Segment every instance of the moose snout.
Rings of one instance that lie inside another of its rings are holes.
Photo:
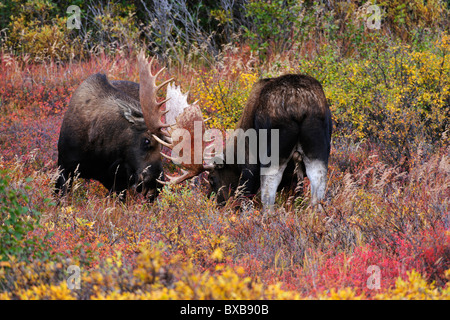
[[[162,168],[157,168],[159,167],[150,165],[145,168],[142,171],[138,176],[138,181],[137,185],[136,190],[141,193],[146,197],[148,197],[151,202],[156,198],[159,193],[159,190],[163,185],[156,180],[163,180],[164,175],[163,174]]]

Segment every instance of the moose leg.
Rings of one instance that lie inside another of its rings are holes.
[[[108,179],[101,181],[104,186],[108,189],[108,196],[115,195],[121,202],[125,202],[126,198],[126,191],[129,186],[126,182],[127,180],[126,168],[121,159],[114,162],[108,169]]]
[[[240,177],[239,182],[237,193],[246,197],[251,197],[255,195],[259,186],[257,181],[259,174],[258,165],[254,164],[247,164],[242,167],[241,172],[242,172]]]
[[[322,160],[316,159],[310,159],[306,157],[304,159],[306,170],[306,174],[310,180],[311,190],[311,205],[315,206],[324,198],[325,194],[327,179],[327,165]]]
[[[330,146],[330,140],[329,131],[327,131],[327,123],[319,119],[310,117],[305,119],[301,126],[301,131],[299,137],[299,143],[302,149],[300,153],[305,167],[306,175],[310,181],[311,193],[311,205],[316,207],[325,196],[327,180],[327,171]]]
[[[72,187],[73,181],[75,174],[75,170],[69,170],[60,166],[59,167],[61,171],[55,184],[55,188],[54,193],[56,197],[63,197],[69,192]]]
[[[58,196],[64,196],[67,192],[68,185],[67,187],[68,179],[69,178],[67,172],[63,167],[60,172],[57,180],[55,186],[55,195]]]
[[[293,155],[293,159],[295,163],[294,175],[295,173],[297,177],[297,179],[294,191],[294,197],[297,198],[303,195],[304,178],[305,174],[305,166],[302,159],[300,152],[296,151]]]
[[[280,183],[283,176],[283,173],[289,161],[285,161],[285,162],[279,165],[278,168],[275,168],[265,171],[266,174],[261,174],[260,180],[261,182],[261,199],[265,210],[266,209],[272,210],[275,202],[276,194],[278,186]]]

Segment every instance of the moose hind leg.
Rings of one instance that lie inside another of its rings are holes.
[[[299,151],[298,150],[294,152],[292,159],[294,160],[295,164],[294,174],[296,175],[297,179],[296,178],[296,183],[294,187],[294,197],[297,198],[303,195],[304,178],[305,174],[305,165],[304,165],[302,157]]]
[[[265,174],[261,174],[260,180],[261,182],[261,198],[264,208],[272,209],[275,202],[276,195],[277,189],[280,183],[283,176],[283,173],[289,161],[285,161],[284,163],[279,165],[278,168],[271,169],[265,172]]]
[[[306,170],[306,174],[310,181],[311,191],[311,204],[314,206],[318,204],[324,198],[325,194],[326,187],[327,181],[327,164],[323,160],[317,159],[310,159],[305,156],[304,161]]]

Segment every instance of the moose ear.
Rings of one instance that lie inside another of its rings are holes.
[[[224,167],[224,163],[217,163],[216,165],[215,163],[215,168],[219,169],[223,169]]]
[[[225,165],[225,164],[223,156],[215,156],[212,160],[213,165],[214,163],[214,168],[219,169],[223,169]]]
[[[142,114],[138,109],[139,106],[136,106],[129,102],[124,101],[119,99],[117,99],[114,101],[116,104],[120,109],[124,118],[132,124],[146,129],[146,125]]]

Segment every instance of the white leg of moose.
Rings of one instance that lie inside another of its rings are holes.
[[[275,169],[266,170],[264,175],[262,174],[260,178],[261,184],[261,199],[263,204],[264,210],[272,210],[275,202],[276,195],[277,189],[280,183],[283,176],[283,173],[289,161],[285,161],[285,162],[281,164]]]
[[[310,159],[305,156],[304,158],[304,162],[306,170],[306,174],[310,181],[311,191],[311,205],[315,206],[324,198],[325,194],[327,179],[327,165],[322,160],[314,159]]]

